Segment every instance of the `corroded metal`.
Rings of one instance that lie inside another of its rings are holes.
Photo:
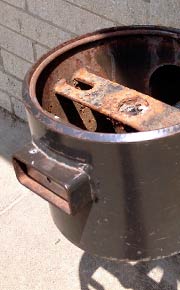
[[[89,72],[84,67],[75,73],[72,79],[90,86],[89,90],[80,90],[70,85],[63,79],[58,82],[55,86],[55,92],[60,95],[68,98],[100,113],[106,115],[106,116],[131,127],[139,131],[146,131],[173,126],[180,123],[180,111],[174,107],[166,104],[149,96],[111,81],[98,76]]]

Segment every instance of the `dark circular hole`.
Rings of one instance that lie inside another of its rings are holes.
[[[159,67],[151,76],[149,85],[150,87],[150,93],[152,97],[157,99],[163,102],[173,106],[177,106],[178,108],[178,104],[177,104],[180,100],[180,67],[175,65],[166,65]]]

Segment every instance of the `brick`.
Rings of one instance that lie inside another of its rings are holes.
[[[0,46],[5,49],[23,58],[32,62],[34,61],[33,52],[32,42],[28,39],[6,28],[2,26],[0,26]]]
[[[149,13],[149,1],[147,0],[103,0],[99,1],[95,0],[88,1],[78,0],[69,0],[70,2],[80,6],[91,11],[114,21],[120,24],[130,25],[133,24],[143,24],[147,23],[147,21]]]
[[[35,47],[36,55],[36,60],[40,58],[41,56],[47,52],[48,52],[48,49],[38,44],[35,44],[34,47]]]
[[[27,117],[24,104],[22,103],[23,102],[13,97],[11,97],[11,100],[13,107],[14,112],[16,116],[25,121],[27,121]]]
[[[57,28],[24,12],[17,9],[5,3],[1,2],[0,17],[0,23],[5,26],[11,28],[16,31],[27,37],[39,42],[49,47],[51,47],[55,46],[61,42],[63,42],[68,39],[72,37],[72,35]]]
[[[61,0],[55,0],[51,1],[47,0],[41,0],[37,1],[33,0],[28,0],[28,5],[30,12],[39,16],[44,19],[48,20],[55,24],[76,34],[80,34],[95,30],[104,27],[114,26],[113,22],[102,18],[90,12],[83,10],[80,8],[70,4]]]
[[[8,94],[4,92],[0,91],[0,107],[1,107],[9,111],[10,112],[12,112],[12,110],[10,98]]]
[[[5,2],[6,2],[17,7],[24,9],[26,5],[25,4],[25,0],[5,0]]]
[[[4,90],[2,91],[7,91],[7,93],[16,97],[20,99],[21,99],[22,91],[22,83],[23,82],[19,81],[11,76],[10,76],[7,74],[0,71],[0,89]]]
[[[0,2],[0,24],[1,24],[14,30],[18,32],[20,32],[21,28],[21,24],[19,20],[18,13],[22,13],[22,12],[14,7],[11,6],[6,3],[2,2]],[[8,14],[8,18],[7,16]]]
[[[150,5],[150,18],[149,23],[151,23],[155,25],[160,25],[169,26],[173,27],[180,28],[180,21],[179,23],[180,17],[180,13],[179,15],[180,7],[180,1],[178,0],[170,0],[166,1],[162,0],[151,0]]]
[[[50,47],[50,48],[55,46],[62,42],[63,42],[71,38],[73,36],[69,33],[65,32],[64,31],[46,23],[43,21],[37,19],[28,15],[22,15],[21,29],[21,33],[30,38]]]
[[[3,62],[5,71],[6,71],[22,80],[23,80],[26,73],[31,66],[31,63],[28,62],[23,60],[20,58],[2,49],[1,51],[1,55],[3,59]]]

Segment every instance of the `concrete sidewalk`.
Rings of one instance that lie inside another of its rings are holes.
[[[53,223],[49,212],[48,203],[26,189],[17,182],[11,163],[11,154],[23,146],[30,139],[29,132],[27,125],[11,118],[10,116],[0,111],[0,167],[1,171],[0,178],[0,243],[1,247],[0,256],[0,290],[89,290],[118,290],[123,289],[146,290],[158,289],[175,290],[180,290],[180,255],[175,256],[167,259],[145,263],[116,263],[93,257],[82,251],[73,245],[61,235]]]

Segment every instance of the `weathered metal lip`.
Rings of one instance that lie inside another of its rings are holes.
[[[64,43],[53,49],[41,58],[32,68],[27,74],[23,86],[23,96],[26,108],[34,117],[46,126],[48,126],[51,130],[61,134],[65,134],[75,138],[87,141],[110,143],[124,143],[145,141],[167,137],[176,134],[180,132],[180,124],[165,128],[151,131],[131,133],[125,134],[103,133],[91,132],[72,127],[70,124],[65,124],[54,119],[53,115],[43,110],[36,97],[36,83],[41,73],[48,64],[53,60],[64,53],[82,45],[104,39],[116,36],[137,34],[138,35],[164,35],[178,39],[180,36],[180,29],[169,28],[158,26],[124,26],[122,27],[114,27],[101,30],[81,36]]]

